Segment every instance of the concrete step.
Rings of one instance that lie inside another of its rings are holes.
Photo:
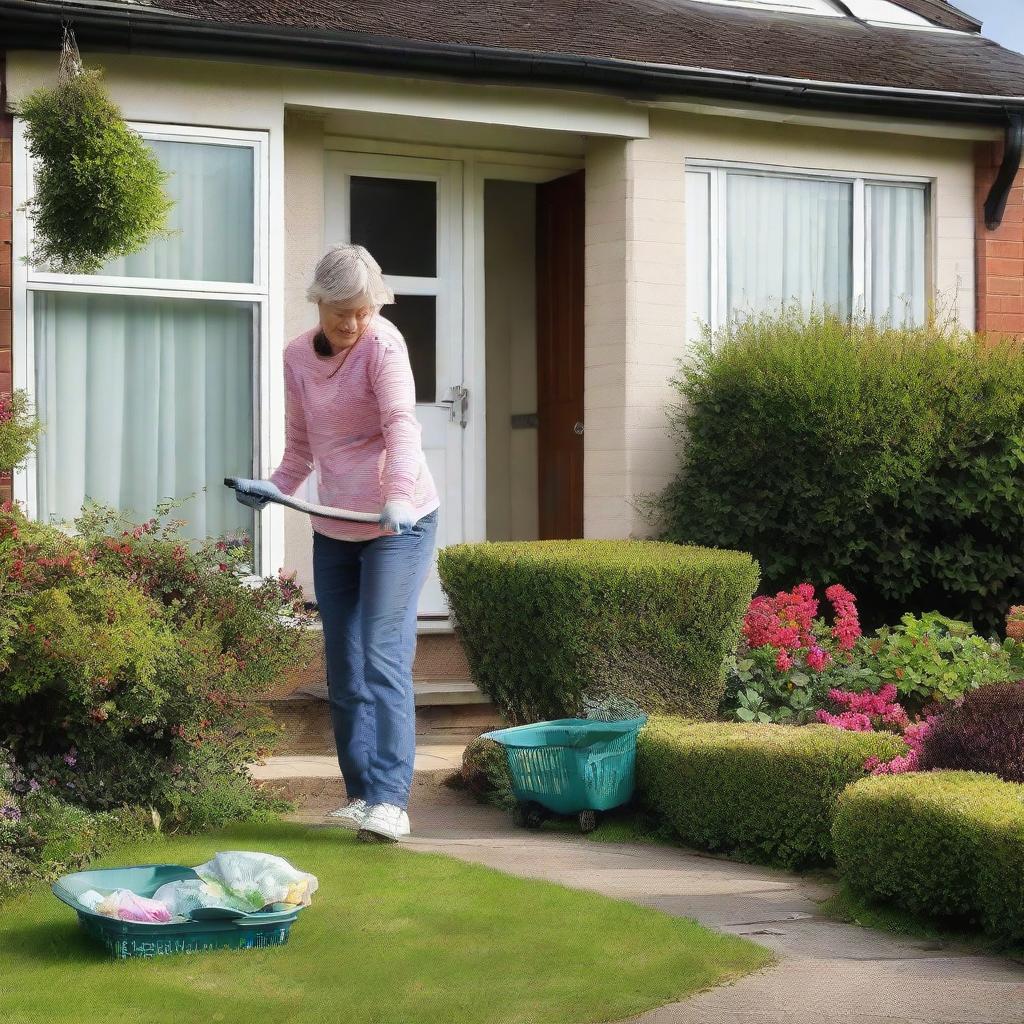
[[[283,730],[283,735],[276,751],[277,755],[334,755],[335,746],[329,706],[326,700],[302,694],[294,694],[287,697],[263,702]],[[447,743],[466,742],[483,732],[504,725],[501,717],[490,703],[470,703],[417,704],[416,725],[418,737],[431,736],[444,737]]]
[[[472,682],[469,665],[460,642],[454,633],[439,632],[421,635],[418,639],[416,657],[413,668],[417,705],[458,704],[482,704],[488,701]],[[268,694],[268,699],[279,699],[299,695],[327,700],[326,668],[323,649],[322,634],[318,632],[314,649],[308,661],[288,672]]]

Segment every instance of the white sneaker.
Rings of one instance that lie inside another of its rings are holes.
[[[378,804],[369,807],[360,825],[358,839],[367,842],[396,842],[401,838],[410,834],[410,823],[406,811],[396,805],[386,804]]]
[[[368,803],[363,798],[353,798],[344,806],[328,813],[328,816],[349,825],[360,826],[365,818],[368,810]]]

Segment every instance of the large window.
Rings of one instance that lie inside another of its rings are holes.
[[[709,166],[689,169],[686,176],[688,335],[697,337],[705,324],[717,329],[737,318],[797,305],[803,308],[827,308],[843,316],[866,314],[876,320],[905,326],[923,323],[927,302],[927,184],[898,181],[881,181],[855,177],[785,174],[753,169]]]
[[[186,502],[176,515],[187,521],[186,534],[196,539],[255,529],[253,513],[236,502],[221,481],[228,475],[255,476],[258,464],[256,383],[267,294],[264,227],[265,135],[136,125],[170,175],[166,188],[174,202],[169,232],[141,252],[115,261],[95,275],[57,275],[31,269],[27,272],[26,345],[29,379],[45,430],[27,480],[26,496],[38,519],[67,521],[77,515],[87,497],[143,518],[166,498]]]

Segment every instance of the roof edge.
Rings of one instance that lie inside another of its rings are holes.
[[[438,44],[344,32],[218,22],[189,18],[148,5],[100,0],[0,0],[8,49],[56,49],[60,25],[70,23],[81,46],[104,51],[183,57],[245,59],[333,69],[418,73],[492,82],[573,87],[642,99],[701,95],[829,110],[873,113],[941,120],[977,120],[1005,124],[1009,111],[1024,110],[1024,96],[988,96],[796,79],[706,68],[642,63],[625,60],[452,44]]]

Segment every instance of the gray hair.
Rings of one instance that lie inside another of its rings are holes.
[[[307,290],[307,299],[311,302],[344,302],[361,297],[377,308],[394,302],[393,292],[385,283],[381,267],[363,246],[352,244],[333,244],[317,263],[312,282]]]

